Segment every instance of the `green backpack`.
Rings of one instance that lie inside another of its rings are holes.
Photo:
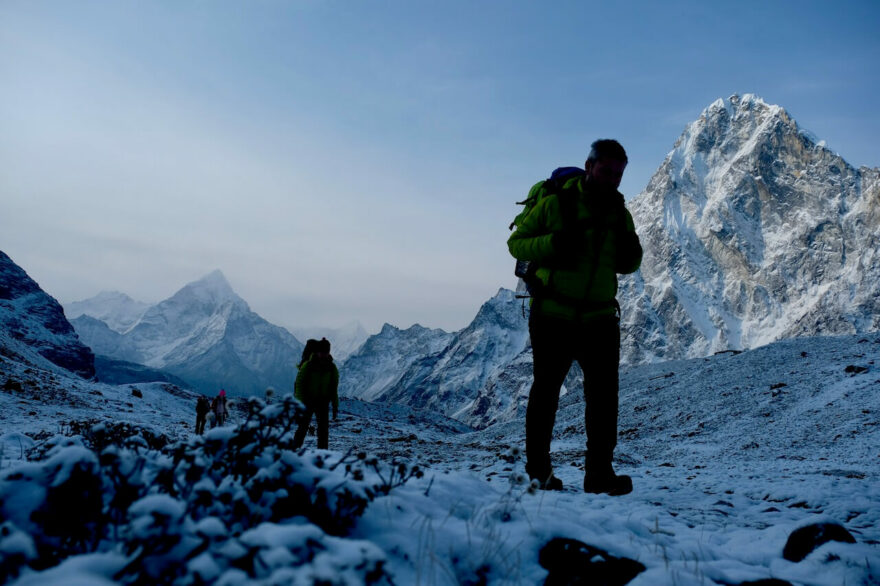
[[[523,210],[514,218],[509,227],[511,231],[515,230],[526,216],[531,212],[540,200],[554,193],[561,195],[563,185],[571,178],[585,173],[584,169],[577,167],[561,167],[554,170],[550,177],[535,184],[530,190],[526,199],[516,204],[525,206]],[[529,298],[540,294],[541,283],[535,276],[538,266],[536,262],[530,261],[516,260],[514,273],[519,279],[516,290],[516,298]],[[566,206],[575,204],[574,198],[560,198],[560,204]],[[572,217],[572,213],[562,213],[563,220]]]

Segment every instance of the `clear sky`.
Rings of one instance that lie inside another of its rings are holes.
[[[104,290],[120,290],[141,301],[156,302],[218,267],[253,309],[276,324],[338,326],[356,319],[375,332],[385,321],[404,328],[414,323],[451,330],[466,326],[486,299],[515,283],[506,244],[508,225],[529,187],[557,166],[582,164],[592,139],[615,137],[627,148],[631,162],[621,188],[629,198],[641,191],[687,124],[716,98],[751,92],[786,108],[797,121],[854,165],[880,166],[880,5],[879,1],[597,2],[359,0],[141,1],[0,0],[0,247],[61,302],[84,299]]]

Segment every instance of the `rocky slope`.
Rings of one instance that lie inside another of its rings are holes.
[[[110,328],[108,324],[102,320],[83,314],[70,320],[70,322],[81,339],[87,342],[89,346],[96,355],[112,356],[117,360],[137,361],[141,356],[130,344],[126,344],[126,338],[120,333]]]
[[[856,169],[798,127],[786,111],[750,94],[714,102],[686,129],[647,186],[630,206],[646,253],[639,273],[620,279],[625,331],[624,360],[632,363],[705,355],[719,350],[751,348],[791,337],[872,331],[880,328],[880,256],[880,169]]]
[[[0,351],[3,355],[44,366],[42,359],[85,378],[91,378],[95,375],[94,356],[91,350],[80,341],[74,329],[65,317],[62,307],[55,299],[43,291],[33,279],[7,255],[0,250]]]
[[[464,329],[455,333],[445,347],[435,354],[426,355],[413,363],[394,384],[390,386],[376,399],[385,402],[394,402],[422,409],[430,409],[459,419],[473,406],[474,400],[489,378],[522,353],[529,344],[527,320],[522,313],[522,304],[511,291],[502,289],[496,295],[482,306],[472,322]]]
[[[425,328],[417,324],[403,330],[386,323],[379,333],[369,337],[357,352],[349,357],[341,366],[339,395],[369,401],[378,400],[390,388],[394,387],[415,363],[444,349],[452,338],[452,335],[442,330]]]

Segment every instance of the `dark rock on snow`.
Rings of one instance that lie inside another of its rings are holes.
[[[783,557],[787,560],[794,562],[800,562],[820,546],[830,541],[837,541],[847,543],[856,543],[854,537],[843,526],[833,523],[818,523],[796,529],[790,536],[783,551]]]
[[[575,585],[608,586],[626,584],[647,568],[639,562],[625,558],[619,558],[611,555],[603,550],[573,539],[563,538],[554,538],[543,547],[539,554],[539,564],[550,572],[544,584],[550,586]]]

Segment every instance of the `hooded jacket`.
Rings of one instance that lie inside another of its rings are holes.
[[[516,259],[535,262],[538,266],[535,276],[540,282],[540,292],[533,298],[532,311],[547,316],[569,320],[586,321],[604,315],[612,315],[616,313],[617,274],[627,274],[638,270],[642,257],[642,251],[631,215],[625,206],[623,196],[617,190],[605,191],[593,188],[585,175],[567,180],[559,193],[550,194],[539,201],[520,223],[508,240],[509,251]],[[563,209],[571,216],[563,219]],[[560,198],[572,198],[566,203]]]
[[[295,383],[295,397],[307,406],[330,402],[333,406],[334,411],[338,410],[338,391],[339,373],[331,358],[322,363],[318,356],[314,355],[299,367]]]

